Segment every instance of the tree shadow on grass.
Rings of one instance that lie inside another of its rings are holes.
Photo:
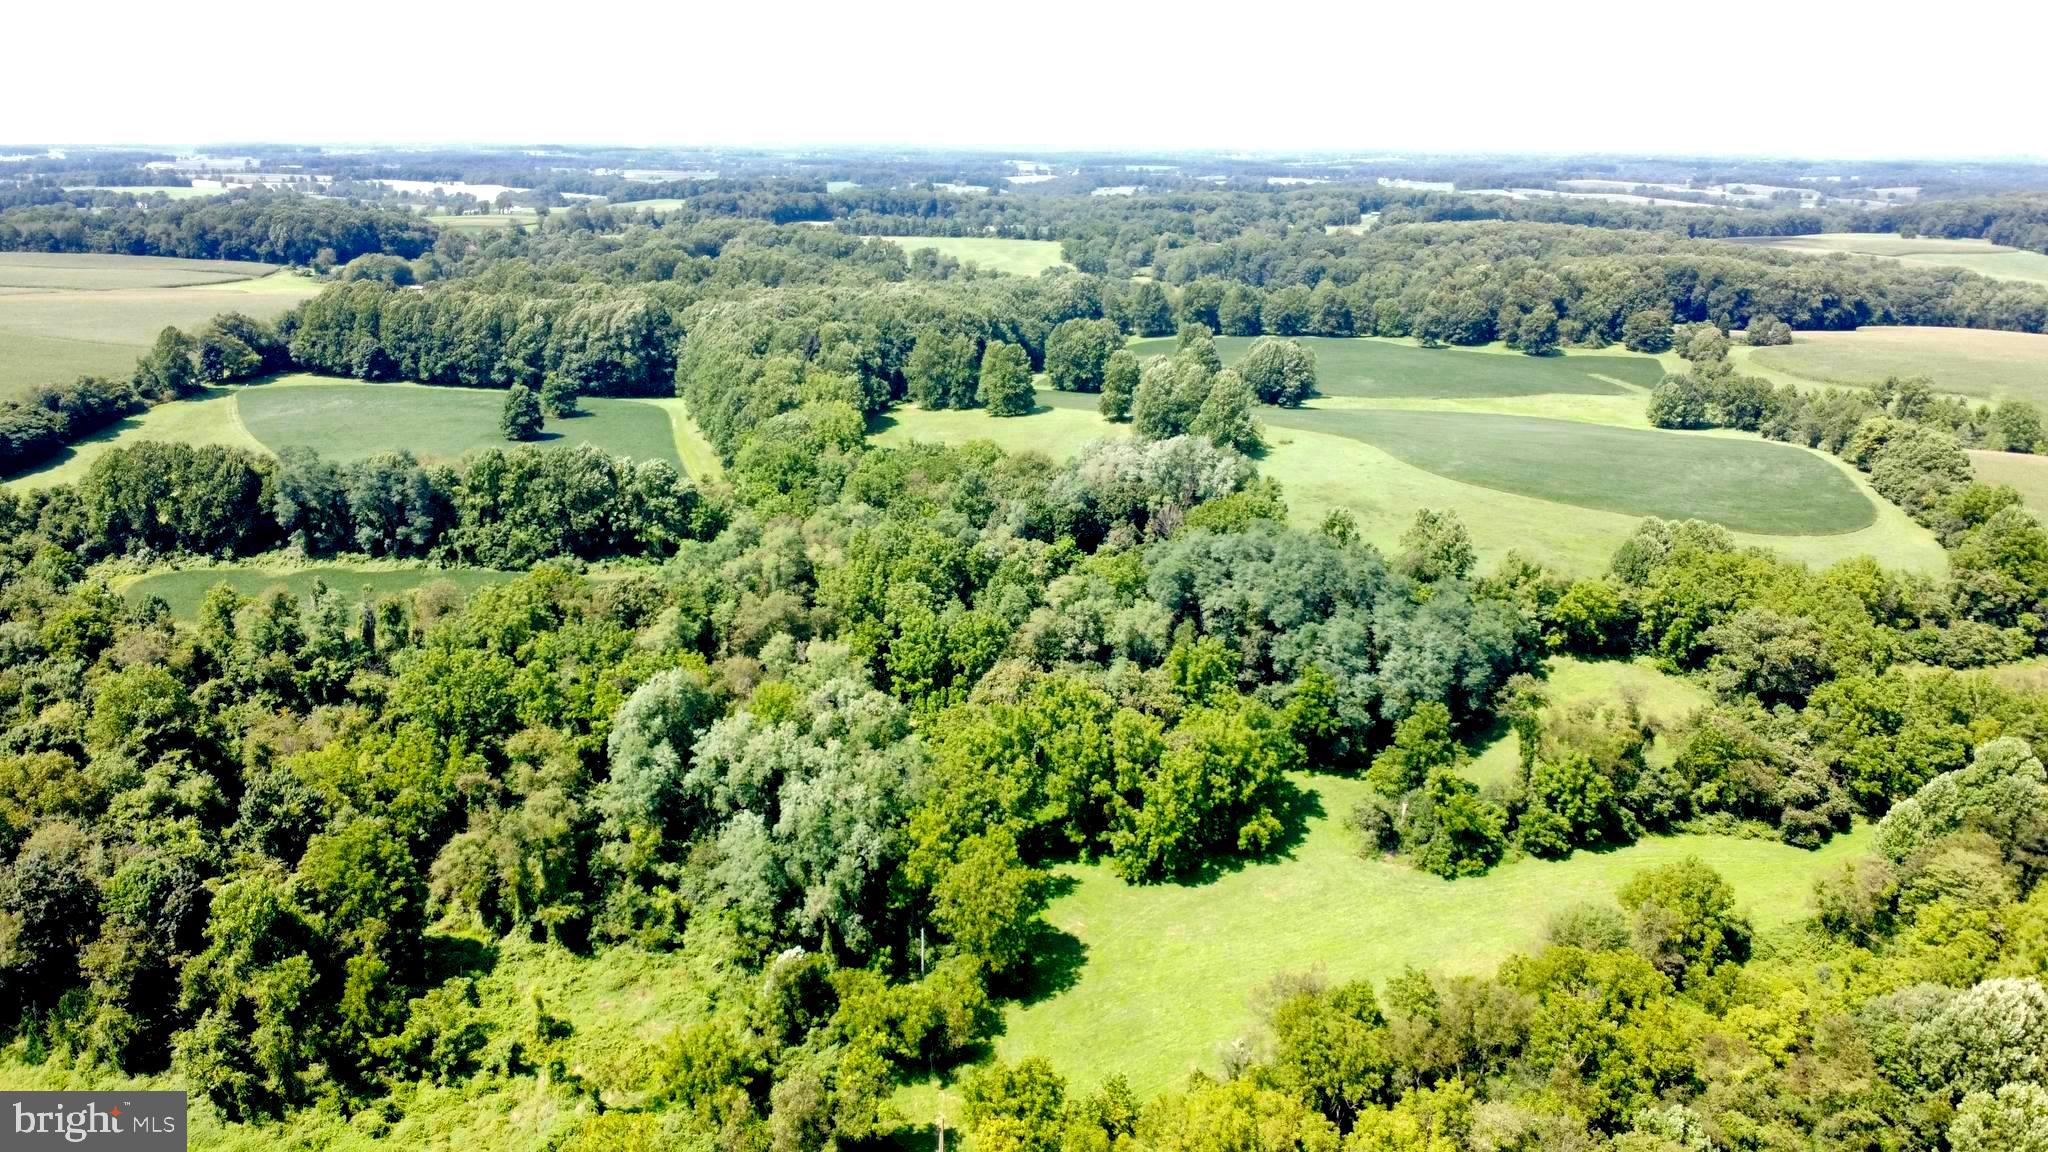
[[[1071,989],[1078,981],[1087,961],[1088,947],[1078,937],[1040,921],[1029,948],[1030,968],[1013,991],[1013,999],[1026,1006],[1037,1004]]]

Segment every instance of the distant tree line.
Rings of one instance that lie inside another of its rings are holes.
[[[416,214],[283,193],[252,193],[223,198],[190,199],[149,206],[134,203],[94,205],[91,194],[70,194],[55,202],[0,209],[0,251],[75,252],[248,261],[305,266],[345,262],[363,254],[379,253],[414,259],[433,246],[436,231]]]

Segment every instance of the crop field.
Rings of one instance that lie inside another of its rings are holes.
[[[498,390],[332,381],[313,376],[293,376],[240,389],[235,397],[239,418],[251,437],[273,452],[291,445],[314,446],[328,459],[352,460],[402,448],[425,460],[451,460],[477,448],[507,445],[498,426],[505,394]],[[610,453],[681,464],[667,412],[636,400],[584,397],[582,417],[548,421],[538,444],[569,446],[588,443]]]
[[[1641,517],[1710,519],[1738,531],[1775,535],[1806,535],[1852,532],[1871,525],[1876,514],[1868,499],[1823,458],[1799,448],[1754,440],[1603,426],[1584,422],[1461,413],[1362,409],[1274,409],[1263,414],[1270,425],[1336,435],[1369,443],[1416,467],[1465,483],[1530,497]]]
[[[1599,395],[1628,393],[1628,385],[1649,390],[1661,380],[1665,370],[1657,358],[1633,354],[1592,353],[1531,357],[1512,352],[1453,348],[1425,349],[1406,341],[1371,338],[1296,337],[1316,355],[1318,389],[1323,396],[1447,398],[1508,397],[1558,393]],[[1248,351],[1255,337],[1218,337],[1215,343],[1226,365],[1233,364]],[[1130,349],[1140,357],[1172,353],[1176,344],[1173,337],[1134,341]]]
[[[253,263],[70,254],[0,253],[0,399],[42,384],[66,383],[85,373],[124,378],[164,325],[193,330],[224,311],[237,310],[260,318],[271,319],[319,291],[318,281]]]
[[[277,270],[273,265],[249,262],[74,253],[0,252],[0,287],[47,289],[101,290],[175,287],[261,277]]]
[[[1042,270],[1065,265],[1059,242],[982,237],[906,237],[878,237],[902,247],[906,252],[928,247],[964,263],[974,263],[987,270],[1026,276],[1037,276]]]
[[[316,566],[282,569],[243,567],[200,568],[150,574],[132,582],[121,591],[130,604],[139,604],[153,596],[166,600],[175,618],[188,621],[196,618],[200,604],[211,589],[224,583],[243,596],[254,597],[280,587],[301,598],[310,595],[317,581],[352,597],[367,589],[374,596],[387,595],[445,581],[465,595],[483,586],[515,578],[519,574],[479,568],[442,569],[415,567]]]
[[[1806,383],[1872,386],[1891,376],[1929,376],[1938,390],[1981,399],[2017,398],[2048,404],[2048,335],[1960,328],[1873,326],[1849,332],[1801,332],[1791,345],[1739,350],[1738,361]]]
[[[1780,237],[1737,238],[1729,242],[1784,251],[1818,255],[1840,253],[1894,259],[1907,264],[1961,269],[1992,278],[2048,284],[2048,254],[1994,244],[1986,240],[1919,237],[1909,239],[1891,233],[1831,233]]]
[[[1810,852],[1772,841],[1702,836],[1658,837],[1612,852],[1580,852],[1561,862],[1521,859],[1476,878],[1444,881],[1397,861],[1359,858],[1343,820],[1367,790],[1362,780],[1323,776],[1297,778],[1317,803],[1301,841],[1286,858],[1247,865],[1206,884],[1132,886],[1098,864],[1061,869],[1071,887],[1054,901],[1047,915],[1077,967],[1069,988],[1009,1010],[997,1053],[1006,1059],[1043,1055],[1083,1090],[1121,1070],[1141,1098],[1176,1085],[1192,1070],[1218,1071],[1221,1047],[1257,1029],[1250,997],[1273,977],[1317,968],[1333,981],[1365,978],[1381,984],[1410,964],[1449,973],[1488,973],[1508,954],[1537,948],[1550,915],[1581,901],[1606,901],[1636,871],[1697,854],[1735,886],[1739,906],[1763,929],[1804,917],[1813,880],[1869,846],[1867,829]]]

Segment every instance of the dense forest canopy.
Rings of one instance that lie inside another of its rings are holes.
[[[1658,208],[1467,197],[1357,182],[1275,190],[1253,160],[1195,157],[1144,195],[993,191],[1009,166],[984,155],[802,159],[757,154],[343,155],[257,149],[362,197],[250,192],[176,201],[146,195],[151,152],[0,162],[0,249],[244,259],[303,265],[322,286],[273,322],[228,312],[190,332],[165,328],[125,380],[54,381],[0,407],[0,464],[18,469],[129,416],[221,384],[254,391],[280,371],[504,390],[508,439],[592,396],[678,397],[723,467],[687,477],[670,464],[522,443],[446,461],[122,440],[64,482],[0,496],[0,1083],[175,1083],[225,1140],[318,1147],[387,1138],[437,1102],[513,1095],[533,1147],[812,1150],[873,1146],[903,1130],[899,1089],[953,1082],[975,1151],[1874,1149],[1987,1152],[2048,1142],[2048,693],[2012,669],[2048,647],[2048,534],[2015,490],[1978,481],[1965,448],[2048,448],[2032,404],[1967,402],[1912,378],[1860,390],[1775,387],[1740,370],[1730,349],[1869,324],[2048,330],[2048,288],[1865,258],[1818,260],[1719,243],[1716,228],[1899,228],[2044,248],[2036,173],[1976,169],[1897,207]],[[1643,520],[1598,573],[1561,574],[1513,552],[1484,564],[1454,509],[1423,509],[1394,548],[1367,544],[1350,512],[1292,517],[1257,412],[1315,396],[1313,337],[1379,336],[1548,356],[1566,345],[1678,357],[1640,410],[1665,428],[1725,427],[1823,450],[1940,546],[1940,572],[1794,562],[1701,521]],[[1257,1036],[1155,1098],[994,1054],[1006,1008],[1056,989],[1063,955],[1044,913],[1081,866],[1134,886],[1193,885],[1293,850],[1308,818],[1307,772],[1357,778],[1360,802],[1340,819],[1359,854],[1457,884],[1509,864],[1704,832],[1812,849],[1871,844],[1815,886],[1808,916],[1766,931],[1743,917],[1730,881],[1694,857],[1644,870],[1486,972],[1388,971],[1347,983],[1301,968],[1259,992]],[[1033,411],[1042,384],[1129,428],[1070,456],[871,439],[891,409]],[[124,580],[159,568],[260,563],[489,568],[504,578],[465,597],[449,582],[382,594],[323,579],[306,595],[215,587],[185,616]],[[573,1013],[498,969],[516,959],[588,971],[613,962],[689,992],[604,1060],[580,1059]],[[1704,705],[1654,720],[1628,698],[1553,706],[1550,658],[1644,661],[1699,688]],[[463,230],[371,190],[380,178],[516,184],[531,220]],[[1067,265],[1027,278],[871,236],[1058,240]],[[1798,180],[1789,168],[1644,159],[1603,170],[1630,179]],[[1458,181],[1570,179],[1566,168],[1443,160],[1421,171]],[[1466,749],[1509,732],[1516,760],[1500,780],[1475,782]],[[617,194],[643,159],[664,207],[572,199]],[[1131,337],[1171,337],[1171,354],[1138,359]],[[1257,339],[1228,366],[1216,337]],[[1913,175],[1872,165],[1856,188]]]

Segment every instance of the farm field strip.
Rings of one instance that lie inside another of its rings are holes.
[[[931,249],[964,263],[974,263],[988,270],[1026,276],[1035,276],[1046,269],[1066,264],[1059,242],[985,237],[881,236],[868,238],[894,243],[907,253],[920,249]]]
[[[1939,391],[1987,401],[2011,397],[2048,405],[2048,335],[1962,328],[1870,326],[1849,332],[1800,332],[1791,345],[1737,349],[1737,366],[1780,382],[1789,381],[1804,385],[1873,386],[1890,376],[1930,378]]]

